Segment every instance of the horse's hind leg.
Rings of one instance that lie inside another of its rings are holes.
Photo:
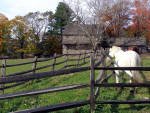
[[[123,70],[121,73],[121,77],[122,83],[125,83],[125,80],[124,76],[125,72]],[[125,89],[123,88],[125,87],[121,87],[121,90]]]
[[[117,70],[115,70],[116,76],[116,83],[119,83],[119,71]]]
[[[130,77],[130,81],[128,82],[132,83],[134,81],[133,78],[133,73],[132,75],[131,71],[125,71],[129,76]],[[130,88],[130,92],[137,93],[137,88],[136,87],[134,88]]]
[[[132,75],[131,71],[125,71],[129,76],[130,80],[129,81],[131,84],[133,80],[131,79],[133,79],[133,75]]]
[[[119,83],[119,72],[120,71],[116,70],[115,71],[116,75],[115,73],[116,77],[116,83]],[[117,88],[114,89],[117,90]]]

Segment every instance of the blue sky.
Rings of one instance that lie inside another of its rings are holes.
[[[22,16],[28,13],[29,12],[33,12],[38,11],[42,12],[47,11],[53,11],[53,12],[55,11],[58,4],[58,3],[62,1],[63,0],[1,0],[0,3],[0,13],[2,13],[7,17],[10,19],[14,18],[16,16],[20,15]]]

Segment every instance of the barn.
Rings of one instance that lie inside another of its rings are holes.
[[[90,52],[92,48],[90,42],[89,38],[87,38],[85,33],[82,30],[82,29],[75,24],[69,24],[64,27],[63,36],[62,44],[63,46],[63,54],[70,53],[77,53]],[[112,42],[108,44],[111,45],[109,46],[115,45],[119,46],[123,48],[125,51],[128,47],[133,46],[138,46],[140,48],[140,52],[146,52],[147,50],[147,42],[145,38],[141,37],[135,38],[136,37],[131,38],[121,37],[119,38],[112,38],[108,39],[108,42]],[[100,48],[99,46],[98,48]]]

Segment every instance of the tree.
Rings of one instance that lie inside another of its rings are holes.
[[[54,16],[53,12],[51,12],[49,13],[48,24],[48,29],[46,33],[46,35],[53,35],[54,33],[54,22],[55,24]]]
[[[132,34],[137,37],[143,36],[147,38],[150,42],[150,17],[149,19],[150,15],[150,5],[148,0],[135,0],[133,4],[134,8],[132,10],[132,16],[133,14],[132,21],[132,25],[130,25],[130,29],[131,33]]]
[[[10,20],[9,22],[8,18],[2,18],[4,19],[0,19],[0,51],[1,55],[6,55],[8,52],[8,40],[10,39],[11,29]]]
[[[51,56],[55,54],[53,53],[57,53],[60,54],[61,52],[61,47],[60,38],[56,35],[49,35],[48,37],[47,35],[47,39],[46,37],[44,41],[43,40],[43,44],[44,54],[43,52],[44,56]]]
[[[59,3],[56,10],[55,14],[51,14],[51,16],[49,18],[49,24],[48,29],[49,29],[47,33],[48,36],[45,37],[49,39],[44,39],[48,41],[46,42],[51,42],[52,40],[54,41],[58,40],[58,38],[60,38],[59,41],[56,42],[60,44],[57,44],[55,44],[59,46],[60,45],[61,45],[61,49],[62,47],[62,39],[63,27],[71,22],[72,22],[73,18],[73,11],[67,4],[63,2],[59,2]],[[54,46],[56,45],[50,44],[51,47],[49,48],[53,48],[53,46],[56,47]],[[44,43],[46,44],[45,41]],[[55,35],[57,36],[54,36]],[[49,38],[50,37],[52,38]],[[57,39],[54,39],[55,38]]]
[[[56,11],[54,15],[55,22],[54,27],[55,33],[60,34],[58,35],[62,35],[63,27],[69,23],[73,20],[73,11],[69,6],[68,4],[67,6],[67,4],[63,2],[59,2],[58,6],[57,7]]]
[[[29,51],[32,52],[35,54],[41,53],[42,52],[41,47],[42,46],[41,43],[45,35],[48,30],[48,26],[50,17],[52,14],[52,12],[50,11],[48,11],[43,13],[37,12],[31,12],[24,16],[25,22],[29,27],[30,29],[30,37],[28,41],[30,42],[28,46],[28,47],[28,51],[29,49],[33,51]],[[30,48],[29,47],[32,47],[32,49]]]
[[[123,32],[124,32],[124,28],[127,27],[130,21],[130,19],[131,13],[130,15],[131,7],[130,9],[131,5],[131,2],[128,0],[111,0],[111,3],[106,5],[107,7],[105,11],[104,13],[103,11],[102,17],[102,21],[104,22],[106,29],[107,27],[106,31],[107,33],[110,37],[112,36],[116,37],[120,37],[122,31]]]
[[[30,33],[29,30],[28,26],[25,24],[25,21],[23,17],[19,16],[15,17],[15,18],[11,20],[11,25],[13,26],[12,31],[12,38],[13,38],[17,39],[18,43],[18,45],[16,51],[18,53],[20,53],[20,56],[23,60],[24,56],[24,53],[26,53],[26,43],[29,33]]]
[[[82,2],[79,0],[72,0],[68,3],[73,10],[75,15],[74,21],[76,21],[75,24],[76,25],[80,28],[80,32],[83,32],[84,36],[89,39],[90,43],[90,47],[91,46],[93,51],[95,52],[98,48],[98,44],[99,45],[103,48],[99,48],[101,49],[106,47],[106,43],[104,44],[106,38],[105,33],[104,22],[102,22],[102,16],[103,12],[107,9],[103,6],[107,6],[105,5],[105,1],[101,0],[91,0],[83,2]]]

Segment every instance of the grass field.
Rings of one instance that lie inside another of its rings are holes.
[[[62,103],[76,101],[88,100],[90,96],[89,92],[89,88],[85,88],[83,89],[77,89],[68,91],[64,91],[55,93],[43,94],[37,96],[25,97],[21,97],[13,99],[4,100],[0,101],[0,113],[6,113],[14,111],[28,109],[45,106],[49,106],[49,105]],[[45,88],[49,88],[74,84],[83,83],[89,83],[90,79],[90,75],[89,71],[85,71],[87,72],[74,73],[72,74],[55,77],[49,78],[44,78],[39,81],[35,80],[31,83],[32,82],[28,82],[23,85],[13,88],[5,90],[5,94],[9,94],[19,92],[26,91],[30,91]],[[149,99],[150,97],[150,89],[148,88],[138,88],[138,90],[137,94],[134,94],[129,91],[129,89],[125,88],[122,90],[118,89],[117,91],[113,88],[101,88],[100,95],[97,100],[109,100],[113,99],[124,100],[129,99],[127,100],[144,99]],[[111,112],[118,113],[146,113],[150,112],[150,105],[148,104],[142,104],[140,105],[96,105],[96,113],[102,113],[106,112],[107,113],[113,113]],[[83,107],[72,109],[54,112],[57,113],[89,113],[89,105]],[[11,67],[6,70],[7,74],[24,71],[27,70],[32,69],[32,63],[31,65],[27,65],[15,67]],[[150,56],[146,55],[145,57],[143,54],[142,59],[143,66],[150,66]],[[9,60],[8,59],[7,64],[14,64],[24,62],[31,61],[34,59],[29,59],[21,60],[17,59],[19,60]],[[150,72],[144,72],[145,76],[148,81],[150,81]],[[47,61],[43,63],[38,63],[38,67],[44,65],[51,63],[53,63],[49,61]],[[48,68],[38,71],[39,72],[46,71],[50,71],[51,69],[52,68]],[[114,77],[109,80],[109,83],[115,82]],[[66,59],[60,58],[56,60],[58,61],[57,62],[65,60]],[[60,65],[55,68],[58,69],[60,68],[64,65]],[[126,77],[126,82],[128,82],[128,77]],[[96,75],[97,75],[99,71],[96,71]],[[70,64],[74,63],[76,62],[72,62]]]

